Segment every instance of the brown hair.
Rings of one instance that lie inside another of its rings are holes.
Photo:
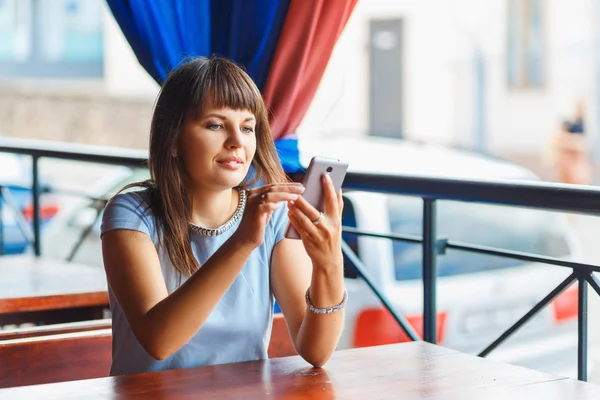
[[[266,184],[288,181],[287,177],[282,168],[271,136],[266,106],[260,92],[248,74],[230,60],[219,57],[207,58],[202,57],[185,62],[172,72],[163,84],[155,105],[150,131],[149,158],[150,180],[127,185],[124,189],[136,186],[149,188],[150,194],[150,206],[155,217],[160,247],[165,249],[175,269],[188,277],[201,267],[192,252],[189,225],[192,201],[186,190],[185,181],[187,174],[178,157],[172,155],[176,152],[181,131],[186,121],[191,118],[196,118],[202,113],[202,106],[208,102],[215,107],[250,111],[256,118],[256,133],[257,149],[248,175],[239,186],[247,188],[261,181]]]

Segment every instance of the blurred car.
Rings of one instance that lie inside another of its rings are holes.
[[[32,176],[30,157],[9,153],[0,153],[0,185],[2,192],[0,198],[1,217],[0,222],[0,254],[20,254],[31,250],[33,226],[33,202],[31,186]],[[40,200],[41,227],[43,229],[60,208],[56,197],[52,193],[52,184],[46,180],[42,180],[40,184],[42,193]]]
[[[569,269],[453,250],[448,250],[445,255],[438,256],[437,321],[439,342],[444,346],[471,354],[477,354],[491,343],[568,275]],[[538,177],[528,170],[507,162],[463,151],[390,139],[321,139],[300,141],[302,163],[306,166],[314,154],[350,161],[350,171],[473,179],[497,179],[525,181],[539,181]],[[577,260],[582,251],[574,232],[564,215],[538,210],[450,201],[438,201],[438,236],[456,241]],[[565,376],[575,376],[577,351],[577,292],[570,288],[492,353],[489,358]],[[406,316],[418,333],[422,332],[422,245],[344,233],[344,238],[364,264],[367,273],[399,312]],[[371,232],[422,235],[422,200],[414,197],[348,190],[344,195],[343,225]],[[339,345],[340,349],[400,342],[409,340],[366,284],[357,275],[356,270],[345,260],[345,280],[349,294],[345,328]],[[76,261],[102,267],[99,235],[101,210],[96,202],[88,202],[57,215],[46,230],[51,235],[61,240],[47,243],[43,254],[66,258],[87,227],[92,226],[75,257]],[[97,196],[108,199],[125,184],[148,178],[147,169],[117,171],[109,181],[114,183],[95,190]]]
[[[73,191],[77,194],[64,201],[61,209],[45,227],[42,239],[42,254],[46,257],[75,261],[92,266],[103,268],[100,239],[100,228],[103,210],[106,202],[124,186],[129,183],[140,180],[145,180],[150,176],[146,168],[132,168],[121,166],[108,166],[103,169],[102,177],[86,187],[82,187]]]

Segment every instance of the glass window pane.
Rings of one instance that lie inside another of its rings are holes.
[[[103,54],[102,13],[101,2],[97,0],[39,0],[39,16],[41,52],[42,60],[50,62],[101,62]]]
[[[349,199],[344,197],[344,207],[342,213],[342,224],[344,227],[355,228],[357,227],[356,217],[353,202]],[[343,233],[342,238],[346,242],[356,255],[360,256],[358,245],[358,236],[353,234]],[[358,278],[358,273],[348,258],[344,255],[344,276],[347,278]]]
[[[0,61],[20,62],[24,62],[30,57],[31,47],[31,5],[30,0],[0,0]]]
[[[518,78],[519,72],[518,73],[519,59],[519,49],[520,45],[519,40],[519,24],[516,0],[510,0],[508,3],[508,23],[507,58],[507,70],[508,84],[511,86],[515,86],[519,84]]]
[[[507,21],[507,56],[506,60],[508,85],[520,87],[541,87],[544,82],[544,24],[543,5],[540,0],[508,0]]]
[[[529,46],[528,63],[529,70],[528,72],[529,84],[532,86],[541,86],[543,83],[542,47],[543,33],[541,10],[541,5],[539,0],[529,0],[529,38],[528,42]]]
[[[560,258],[569,255],[568,244],[561,230],[560,215],[549,212],[514,207],[447,201],[439,201],[437,211],[437,233],[439,238],[447,238],[453,241]],[[439,276],[450,276],[518,266],[526,263],[519,260],[455,250],[450,250],[437,258]],[[422,199],[403,196],[390,196],[388,208],[392,233],[422,235]],[[393,247],[397,280],[420,279],[422,275],[422,249],[421,244],[394,242]]]

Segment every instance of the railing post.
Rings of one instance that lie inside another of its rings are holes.
[[[436,303],[436,286],[437,270],[436,255],[437,251],[436,246],[436,200],[431,198],[423,198],[423,262],[422,266],[423,270],[423,290],[424,299],[423,303],[424,307],[423,312],[423,340],[434,344],[437,343],[437,331],[436,322],[437,318]]]
[[[38,166],[39,157],[34,155],[32,158],[32,187],[33,209],[33,220],[34,242],[34,251],[36,256],[41,256],[41,242],[40,223],[41,225],[40,216],[40,196],[39,173],[39,164]]]
[[[587,338],[588,330],[588,288],[585,276],[588,273],[583,271],[578,274],[578,379],[582,381],[587,381],[587,356],[588,342]]]

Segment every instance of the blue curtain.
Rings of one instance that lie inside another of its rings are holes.
[[[243,66],[262,92],[266,83],[269,69],[291,0],[161,0],[157,1],[137,0],[107,0],[108,5],[140,63],[156,82],[161,84],[172,69],[188,56],[210,56],[214,54],[229,58]],[[300,167],[296,138],[287,138],[275,141],[285,172],[297,172]]]

